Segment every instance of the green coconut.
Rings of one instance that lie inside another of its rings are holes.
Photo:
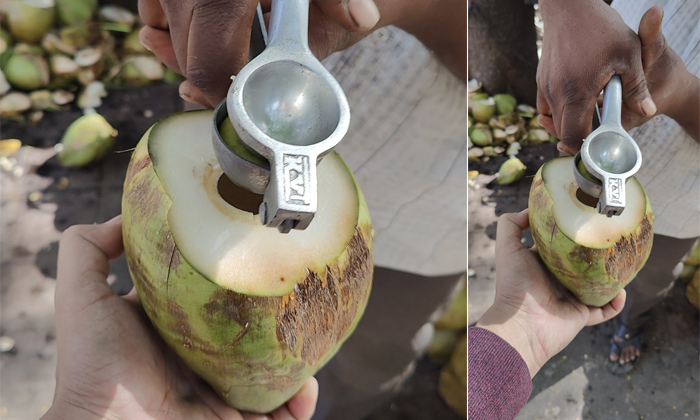
[[[20,89],[29,91],[42,88],[47,86],[50,78],[49,67],[45,58],[39,54],[35,54],[31,48],[21,48],[21,46],[17,46],[5,65],[3,69],[8,82],[14,87]]]
[[[119,75],[123,82],[128,86],[143,86],[156,81],[162,80],[165,74],[163,64],[153,56],[147,55],[135,55],[124,58]]]
[[[441,397],[450,408],[463,417],[467,418],[467,365],[468,361],[467,344],[467,335],[463,334],[458,343],[450,359],[449,364],[444,367],[441,371],[438,386],[438,390]]]
[[[449,360],[457,344],[459,336],[463,334],[458,331],[450,330],[436,329],[430,344],[426,351],[428,357],[433,364],[440,366],[445,365]]]
[[[505,94],[497,94],[493,96],[495,102],[498,115],[509,114],[515,110],[517,102],[515,98],[511,95]]]
[[[685,264],[690,265],[700,265],[700,243],[698,243],[685,261],[684,262]]]
[[[609,218],[597,212],[580,192],[573,173],[574,157],[563,157],[550,160],[541,167],[533,180],[529,198],[530,227],[539,255],[553,275],[583,303],[592,306],[603,306],[633,279],[645,263],[651,250],[653,238],[653,216],[650,203],[640,183],[634,178],[630,178],[626,184],[626,207],[621,215]]]
[[[541,144],[549,142],[550,136],[546,130],[542,129],[531,129],[528,133],[526,139],[531,145]]]
[[[439,329],[446,329],[457,330],[466,328],[467,324],[467,287],[466,283],[463,279],[461,286],[457,294],[453,297],[444,313],[439,320],[435,322],[435,327]]]
[[[123,55],[132,55],[136,54],[147,55],[152,55],[152,53],[145,48],[141,42],[139,35],[141,28],[137,28],[130,32],[124,39],[122,45],[122,51]]]
[[[329,360],[352,332],[360,319],[369,297],[373,267],[370,219],[365,201],[351,173],[337,154],[328,154],[318,165],[318,210],[308,229],[285,234],[263,225],[255,213],[262,198],[236,187],[225,177],[215,155],[211,139],[212,111],[194,111],[173,115],[159,122],[146,133],[133,153],[126,177],[122,205],[125,252],[132,277],[146,313],[166,343],[229,404],[242,410],[265,413],[283,404],[299,390],[303,383]]]
[[[91,113],[80,117],[70,125],[64,134],[61,140],[62,148],[58,155],[59,160],[61,164],[67,167],[81,167],[97,161],[103,158],[112,147],[117,133],[111,125],[100,115],[96,113]]]
[[[488,126],[482,123],[477,123],[474,127],[469,136],[472,143],[478,146],[487,146],[493,142],[493,138],[492,133]]]
[[[502,164],[497,174],[497,179],[498,183],[502,185],[506,185],[514,183],[520,180],[525,173],[526,167],[519,159],[515,157],[511,157]]]
[[[98,0],[55,0],[59,23],[64,26],[66,26],[84,23],[92,19],[98,6]]]
[[[538,118],[536,117],[534,117],[530,119],[527,126],[530,129],[543,129],[543,127],[540,123],[539,125]]]
[[[698,269],[698,266],[694,265],[690,265],[684,264],[683,265],[680,275],[679,273],[679,277],[684,283],[689,283]]]
[[[54,0],[2,0],[9,2],[7,11],[8,15],[8,29],[17,40],[30,43],[35,43],[40,42],[44,35],[53,29],[55,22],[55,8]]]
[[[469,101],[469,108],[475,120],[482,123],[487,123],[491,118],[495,114],[496,106],[495,102],[493,98],[482,99],[478,100],[472,98]]]

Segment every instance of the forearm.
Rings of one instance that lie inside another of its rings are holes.
[[[532,384],[527,367],[516,350],[496,335],[490,333],[483,328],[468,328],[468,373],[469,391],[468,395],[469,407],[469,419],[478,420],[485,420],[499,418],[514,418],[528,400],[532,390]]]
[[[415,36],[428,48],[435,53],[442,63],[465,83],[467,79],[467,0],[439,0],[406,2],[401,0],[407,7],[402,19],[396,22],[397,26]]]
[[[494,309],[489,309],[475,326],[494,333],[506,342],[518,352],[524,361],[528,369],[531,378],[533,378],[547,360],[545,357],[539,354],[533,349],[531,338],[528,333],[518,322],[514,317],[499,316],[499,314],[493,315]]]

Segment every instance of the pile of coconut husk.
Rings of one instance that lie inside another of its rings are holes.
[[[93,109],[99,107],[109,88],[127,86],[140,86],[159,81],[177,81],[180,76],[168,70],[140,43],[138,34],[142,26],[138,17],[128,10],[115,5],[107,5],[98,9],[97,0],[2,0],[0,9],[0,117],[5,118],[28,119],[34,122],[40,120],[45,112],[56,112],[67,108],[73,103],[83,109]]]
[[[434,333],[432,341],[427,350],[428,356],[432,363],[442,367],[439,383],[439,392],[444,401],[457,413],[466,417],[467,378],[467,349],[466,345],[467,311],[467,291],[466,280],[463,279],[459,291],[452,299],[446,310],[434,324]]]
[[[496,156],[507,156],[511,157],[501,167],[498,173],[498,182],[502,184],[510,184],[518,181],[525,172],[525,166],[516,156],[522,147],[547,143],[555,143],[559,140],[550,135],[537,121],[538,112],[535,108],[526,104],[518,104],[514,96],[507,94],[496,94],[492,96],[482,90],[482,85],[475,79],[471,79],[468,84],[469,104],[468,128],[469,136],[469,147],[468,156],[470,160],[485,162]]]

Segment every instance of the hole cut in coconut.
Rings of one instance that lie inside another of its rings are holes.
[[[236,208],[256,215],[259,215],[259,208],[263,201],[263,195],[256,194],[239,186],[234,183],[223,173],[217,184],[217,190],[219,194],[227,203]]]
[[[589,207],[596,208],[597,208],[598,199],[583,192],[580,188],[577,188],[576,193],[576,198],[577,198],[579,202]]]

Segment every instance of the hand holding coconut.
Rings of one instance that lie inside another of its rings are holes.
[[[123,252],[121,217],[100,225],[74,226],[66,231],[61,238],[58,262],[58,278],[56,292],[56,325],[59,360],[57,370],[57,386],[53,405],[43,419],[125,419],[149,418],[166,420],[245,419],[253,418],[228,406],[172,353],[152,328],[141,307],[138,296],[134,290],[123,298],[114,294],[107,283],[110,262]],[[275,419],[294,420],[309,420],[313,414],[318,394],[318,386],[314,378],[310,378],[296,395],[272,414]]]
[[[521,241],[523,231],[529,227],[528,210],[515,214],[505,214],[499,218],[497,231],[496,256],[497,286],[495,302],[477,323],[477,327],[487,329],[501,337],[517,350],[527,364],[531,377],[551,358],[568,345],[583,327],[602,323],[616,316],[623,308],[626,294],[623,288],[614,299],[603,307],[591,307],[582,303],[553,277],[538,255],[537,250],[523,247]]]

